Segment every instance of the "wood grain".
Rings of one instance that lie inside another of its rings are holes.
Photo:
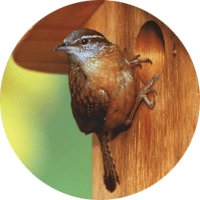
[[[149,58],[152,62],[151,66],[147,63],[143,62],[142,64],[142,68],[137,67],[136,70],[140,77],[140,80],[145,84],[156,74],[162,74],[164,65],[164,61],[165,45],[162,32],[160,28],[157,23],[151,20],[145,23],[141,28],[136,40],[135,53],[136,55],[140,55],[139,59],[145,58]]]
[[[23,37],[17,45],[14,50],[12,55],[14,59],[20,66],[31,70],[49,73],[67,74],[69,69],[70,61],[67,55],[63,52],[61,53],[53,52],[53,50],[57,45],[62,43],[64,38],[73,31],[81,27],[93,13],[103,2],[102,0],[92,1],[82,2],[70,5],[62,8],[53,12],[42,19],[33,26]]]
[[[68,70],[69,62],[65,53],[53,53],[53,49],[57,44],[61,43],[68,34],[74,30],[82,27],[94,29],[105,35],[110,41],[119,45],[122,51],[127,52],[129,58],[131,58],[136,54],[141,52],[142,56],[150,56],[153,61],[153,65],[144,65],[142,70],[139,69],[135,70],[135,78],[137,81],[137,92],[154,73],[161,73],[161,76],[154,87],[158,92],[156,106],[151,111],[143,101],[136,114],[131,128],[127,131],[121,133],[110,142],[110,148],[117,168],[121,183],[113,193],[108,192],[105,188],[103,181],[103,169],[102,156],[99,143],[97,137],[93,134],[93,199],[110,199],[124,197],[141,191],[157,182],[162,178],[174,167],[184,154],[190,143],[195,130],[199,113],[199,89],[196,72],[187,51],[181,42],[168,27],[156,18],[148,13],[135,7],[116,2],[91,1],[93,2],[84,2],[65,7],[52,13],[44,18],[29,30],[16,47],[13,52],[13,57],[18,64],[27,69],[50,73],[63,73],[67,74]],[[164,45],[161,45],[156,37],[156,30],[150,37],[154,41],[149,43],[145,39],[148,34],[141,28],[151,20],[159,26],[163,36]],[[145,78],[142,83],[140,76]],[[152,99],[151,94],[148,98]]]
[[[160,28],[162,32],[165,45],[161,55],[156,59],[152,58],[155,65],[160,66],[161,77],[154,87],[158,92],[156,105],[154,109],[150,110],[143,101],[136,114],[133,124],[129,130],[118,135],[115,139],[110,142],[110,148],[117,168],[121,183],[113,193],[108,192],[105,188],[103,181],[103,168],[102,157],[99,143],[97,137],[93,134],[93,199],[108,199],[119,198],[139,192],[152,185],[162,178],[174,167],[184,154],[190,143],[195,130],[199,113],[199,88],[196,73],[192,62],[186,50],[180,41],[169,28],[155,17],[135,7],[120,3],[114,2],[104,2],[93,15],[85,24],[84,27],[94,29],[102,33],[111,41],[119,45],[122,51],[127,50],[129,58],[133,57],[136,51],[136,47],[137,37],[140,32],[143,25],[150,20],[156,23]],[[145,85],[140,80],[136,72],[135,78],[137,79],[138,90]],[[155,67],[150,65],[148,70],[152,73],[151,70],[155,72]],[[158,41],[148,45],[149,52],[152,45],[156,44]],[[140,40],[138,46],[146,44]],[[157,47],[152,46],[152,51]]]

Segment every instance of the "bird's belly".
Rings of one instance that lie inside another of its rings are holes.
[[[105,124],[106,128],[111,129],[111,130],[116,128],[124,123],[128,117],[130,113],[132,108],[135,101],[135,88],[133,84],[128,86],[128,88],[126,87],[122,88],[122,90],[114,95],[113,96],[111,101],[112,103],[109,107],[107,115]]]

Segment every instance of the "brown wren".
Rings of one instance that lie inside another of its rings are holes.
[[[117,45],[110,42],[100,33],[94,30],[88,29],[79,29],[74,31],[65,38],[62,44],[55,47],[53,51],[64,50],[68,55],[71,61],[71,64],[68,76],[71,96],[71,106],[73,115],[78,126],[81,132],[84,132],[86,135],[93,132],[97,135],[100,142],[103,156],[104,170],[104,180],[107,190],[113,192],[116,188],[116,182],[120,183],[116,168],[108,146],[107,134],[111,132],[117,132],[128,129],[131,125],[136,111],[141,101],[144,100],[151,109],[155,106],[155,96],[153,93],[154,101],[150,103],[146,95],[150,92],[157,93],[151,86],[156,83],[155,79],[157,79],[159,75],[155,75],[147,84],[144,88],[142,88],[136,97],[136,81],[134,78],[134,72],[133,68],[137,65],[141,66],[141,62],[152,62],[148,58],[138,60],[139,55],[135,56],[129,60],[125,57]]]

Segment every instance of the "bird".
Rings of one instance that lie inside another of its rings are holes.
[[[86,134],[95,133],[99,140],[102,152],[104,171],[104,183],[108,191],[111,192],[115,191],[116,187],[120,182],[116,167],[108,145],[109,142],[107,137],[109,133],[118,132],[122,130],[127,130],[131,125],[136,111],[139,106],[141,101],[144,100],[149,108],[153,109],[156,101],[155,96],[156,90],[151,86],[156,83],[156,79],[161,75],[155,75],[140,91],[137,96],[136,91],[136,81],[134,78],[134,72],[133,68],[136,66],[142,66],[141,62],[149,62],[152,64],[151,60],[147,58],[142,59],[138,59],[139,55],[134,56],[131,60],[127,59],[125,54],[120,49],[118,45],[111,42],[99,32],[91,29],[81,28],[82,29],[75,30],[66,37],[61,44],[57,45],[52,51],[65,51],[71,62],[68,77],[71,99],[71,107],[74,118],[80,131]],[[146,96],[149,92],[153,93],[154,100],[151,103]]]

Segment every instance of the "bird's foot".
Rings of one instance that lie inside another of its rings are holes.
[[[136,101],[141,102],[139,101],[144,100],[146,104],[147,104],[149,108],[153,109],[155,105],[156,101],[156,98],[154,94],[155,93],[157,94],[156,90],[153,88],[150,87],[156,83],[156,80],[159,76],[160,78],[160,75],[156,75],[149,81],[148,81],[147,85],[143,87],[140,91],[138,97],[137,95]],[[152,92],[153,94],[153,100],[154,98],[153,102],[150,102],[147,97],[148,92],[149,93]]]
[[[134,57],[129,60],[129,62],[132,66],[133,69],[135,66],[140,66],[141,69],[142,67],[141,62],[150,62],[148,63],[152,64],[152,61],[151,60],[147,58],[141,59],[136,59],[141,55],[135,55]]]

